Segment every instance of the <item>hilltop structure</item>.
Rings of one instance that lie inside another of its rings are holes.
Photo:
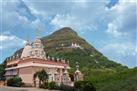
[[[50,56],[46,57],[46,54],[43,48],[42,42],[41,42],[40,38],[36,38],[34,42],[30,44],[28,41],[25,46],[26,47],[24,47],[21,55],[19,56],[18,54],[12,58],[8,59],[7,61],[6,74],[5,73],[6,79],[8,79],[12,77],[17,76],[21,77],[24,83],[27,84],[34,86],[33,75],[38,71],[43,69],[47,71],[49,78],[48,76],[48,81],[53,81],[59,84],[64,83],[62,84],[70,85],[71,83],[71,79],[70,79],[68,71],[67,71],[70,67],[68,63],[64,60],[59,61],[59,59],[56,60],[56,62],[52,56],[52,58],[48,57]],[[37,79],[36,83],[38,83],[38,79]]]
[[[83,47],[76,43],[72,43],[70,47],[73,48],[78,48],[83,49]]]

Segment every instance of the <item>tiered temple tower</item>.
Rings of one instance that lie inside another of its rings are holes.
[[[46,58],[43,46],[41,41],[40,38],[36,38],[34,42],[31,44],[27,41],[27,42],[24,48],[22,53],[21,58],[30,57],[35,58],[46,59]]]
[[[27,41],[25,46],[21,55],[21,58],[29,57],[32,50],[32,48],[31,44]]]
[[[35,58],[45,59],[46,55],[45,57],[45,54],[42,43],[40,39],[41,38],[36,38],[36,39],[32,45],[32,49],[31,56]]]
[[[83,80],[83,75],[79,69],[79,64],[80,63],[76,62],[76,70],[74,74],[74,80],[76,81]]]

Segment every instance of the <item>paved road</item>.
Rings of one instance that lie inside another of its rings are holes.
[[[11,87],[1,86],[0,89],[0,91],[58,91],[56,90],[48,90],[36,88],[23,88]]]

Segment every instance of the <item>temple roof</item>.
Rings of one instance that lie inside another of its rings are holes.
[[[17,66],[13,67],[6,68],[9,69],[15,68],[14,69],[22,67],[35,66],[48,67],[62,68],[64,68],[64,67],[66,64],[66,63],[61,62],[57,62],[49,60],[40,59],[34,58],[28,58],[30,57],[22,59],[21,59],[7,62],[7,66],[13,65],[17,64]],[[69,67],[68,63],[67,65],[68,69]]]

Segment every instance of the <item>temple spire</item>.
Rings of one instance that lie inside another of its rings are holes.
[[[83,80],[83,75],[79,69],[79,64],[80,63],[76,62],[76,70],[74,76],[74,80],[76,81]]]
[[[36,38],[38,38],[39,40],[40,36],[40,32],[41,32],[40,28],[38,28],[35,30]]]
[[[80,63],[76,62],[76,71],[79,71],[79,64]]]
[[[26,39],[26,44],[24,45],[30,45],[30,41],[29,36],[30,38],[29,34],[27,34]]]

